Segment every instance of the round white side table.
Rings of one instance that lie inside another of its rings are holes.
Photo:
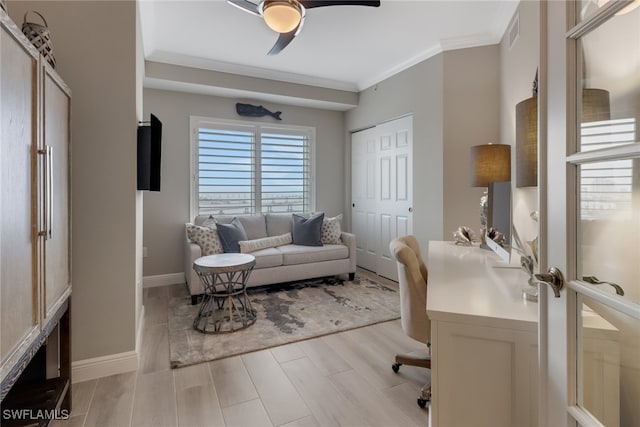
[[[255,264],[255,259],[253,255],[237,253],[224,253],[202,257],[195,260],[193,267],[199,277],[204,288],[204,295],[198,313],[193,323],[193,327],[200,332],[214,334],[234,332],[248,327],[256,322],[256,312],[246,294],[246,283]]]

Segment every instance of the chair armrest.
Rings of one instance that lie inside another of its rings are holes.
[[[349,248],[350,268],[350,272],[355,273],[356,269],[356,238],[355,234],[350,233],[346,232],[342,232],[341,235],[342,242]]]
[[[199,294],[203,292],[199,279],[193,268],[193,262],[198,258],[202,256],[202,252],[199,245],[190,241],[186,235],[186,230],[185,232],[184,257],[184,271],[185,281],[189,288],[192,295]]]

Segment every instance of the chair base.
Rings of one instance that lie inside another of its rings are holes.
[[[431,369],[431,356],[421,357],[416,357],[408,355],[398,354],[395,358],[395,362],[392,366],[393,371],[397,373],[403,364]],[[417,399],[417,403],[421,408],[425,408],[427,403],[431,400],[431,384],[427,383],[422,388],[419,396]]]
[[[400,366],[404,364],[407,365],[427,368],[430,369],[431,367],[431,356],[419,357],[411,356],[409,355],[399,354],[395,356],[395,364]],[[396,373],[397,371],[394,369]]]

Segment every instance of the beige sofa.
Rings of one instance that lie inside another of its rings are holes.
[[[355,234],[341,232],[341,244],[326,244],[322,246],[303,246],[291,244],[259,250],[251,253],[256,259],[256,264],[249,278],[248,287],[287,282],[306,279],[348,274],[351,281],[354,277],[356,269],[356,245]],[[249,240],[258,239],[271,236],[277,236],[291,232],[292,226],[291,214],[259,214],[260,215],[237,216],[244,228]],[[199,295],[204,292],[201,282],[193,269],[193,262],[203,254],[199,245],[190,241],[185,231],[185,280],[192,296],[192,303],[196,303]],[[213,216],[218,223],[229,223],[233,220],[234,216]],[[208,220],[210,216],[197,216],[192,224],[201,225]]]

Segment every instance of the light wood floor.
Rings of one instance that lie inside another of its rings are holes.
[[[70,420],[57,422],[53,426],[154,426],[288,426],[427,426],[428,409],[421,409],[415,404],[419,389],[428,379],[428,370],[403,365],[398,374],[392,372],[391,366],[396,352],[421,352],[424,346],[404,336],[398,320],[215,361],[178,369],[170,369],[168,352],[167,315],[169,297],[182,285],[144,289],[145,323],[140,365],[137,371],[74,384],[72,390],[73,408]]]

